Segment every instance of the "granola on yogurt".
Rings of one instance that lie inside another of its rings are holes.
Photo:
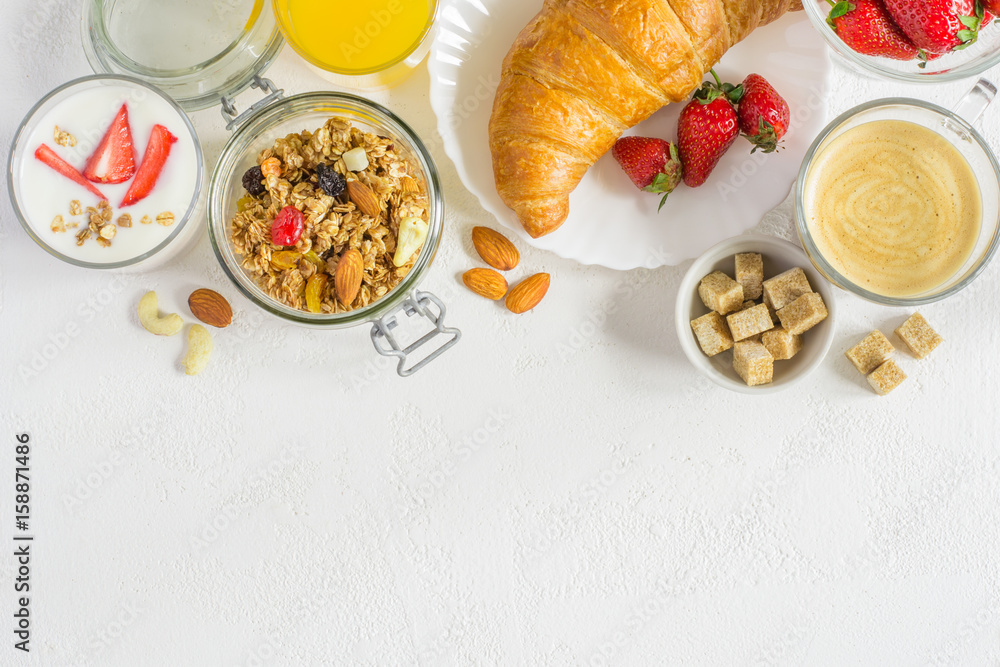
[[[393,139],[360,130],[345,119],[334,116],[314,132],[305,131],[280,138],[257,156],[257,164],[242,176],[247,194],[239,200],[230,228],[231,240],[244,268],[267,295],[288,307],[308,312],[336,314],[367,306],[387,294],[405,278],[418,258],[426,234],[428,214],[426,185],[418,167],[398,150]],[[334,279],[340,259],[349,250],[358,250],[363,260],[362,285],[350,303],[342,303],[337,296]],[[344,154],[362,148],[369,164],[357,172],[357,161]],[[406,240],[396,248],[402,224]],[[415,243],[409,230],[419,230]]]

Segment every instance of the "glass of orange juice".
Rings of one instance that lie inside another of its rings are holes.
[[[348,2],[341,0],[272,0],[279,26],[290,46],[327,79],[342,86],[364,90],[377,90],[391,87],[401,82],[421,63],[428,53],[439,0],[355,0]]]

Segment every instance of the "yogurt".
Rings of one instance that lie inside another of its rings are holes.
[[[15,143],[10,175],[15,204],[27,230],[46,250],[72,263],[103,268],[141,263],[144,268],[176,255],[196,237],[199,225],[190,220],[202,183],[202,158],[196,137],[188,119],[171,101],[158,91],[127,79],[114,77],[89,77],[69,84],[53,93],[40,104],[25,121]],[[113,211],[113,224],[126,212],[132,217],[132,227],[119,227],[109,247],[100,246],[93,236],[78,246],[76,233],[87,227],[88,214],[70,216],[70,202],[77,199],[84,208],[98,205],[98,198],[83,187],[58,173],[34,157],[34,151],[44,143],[81,172],[87,160],[101,140],[122,104],[127,105],[137,168],[140,164],[154,124],[163,125],[177,138],[153,189],[145,198],[130,206],[121,209],[120,204],[133,179],[120,184],[94,184],[108,199]],[[57,145],[53,136],[55,126],[75,136],[78,143],[72,147]],[[60,232],[53,232],[50,225],[56,216],[62,216],[66,224],[79,223],[79,227]],[[158,224],[155,217],[165,212],[174,214],[174,223],[168,227]],[[152,218],[153,224],[140,224],[144,215]]]

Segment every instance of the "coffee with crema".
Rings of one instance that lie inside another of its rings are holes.
[[[836,137],[815,157],[807,174],[803,202],[809,231],[822,256],[847,279],[866,290],[888,297],[909,297],[928,292],[950,280],[960,270],[975,248],[981,225],[982,203],[977,177],[966,159],[948,140],[932,130],[909,121],[881,120],[861,124]]]

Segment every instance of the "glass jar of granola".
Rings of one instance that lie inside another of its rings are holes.
[[[410,375],[457,341],[461,332],[444,325],[445,306],[438,298],[417,288],[431,266],[442,235],[445,210],[436,167],[422,142],[404,122],[382,106],[352,95],[336,93],[309,93],[286,98],[261,110],[239,126],[221,154],[211,180],[208,208],[210,237],[218,259],[235,286],[258,307],[286,321],[305,326],[332,329],[368,324],[378,353],[397,358],[400,375]],[[396,338],[394,330],[401,314],[427,318],[431,331],[409,346]],[[343,293],[339,280],[353,252],[360,265],[354,268],[355,288]],[[418,347],[438,347],[428,355]],[[417,228],[412,238],[407,227]],[[426,356],[414,364],[414,356]]]

